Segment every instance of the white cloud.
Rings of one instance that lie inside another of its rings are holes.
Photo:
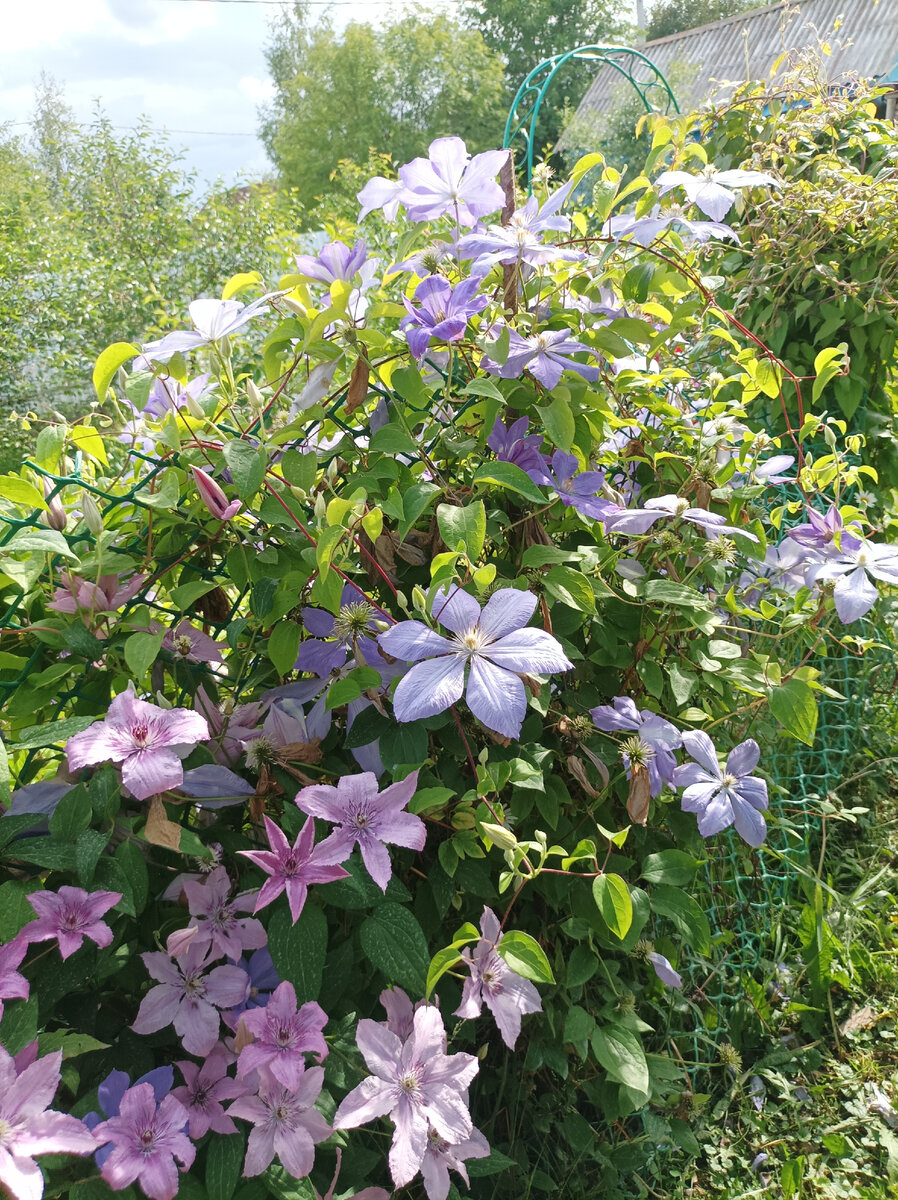
[[[258,105],[264,104],[271,100],[275,94],[275,88],[273,82],[270,78],[262,79],[255,76],[244,76],[239,81],[238,87],[242,94],[246,96],[253,104]]]

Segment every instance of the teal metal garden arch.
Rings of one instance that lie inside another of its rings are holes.
[[[559,70],[572,60],[589,60],[608,66],[619,73],[638,94],[647,111],[679,112],[677,101],[667,79],[648,57],[633,48],[617,46],[585,45],[552,56],[536,66],[523,81],[512,104],[506,124],[503,147],[512,147],[516,139],[522,138],[526,147],[526,180],[529,189],[532,175],[536,128],[545,96]]]

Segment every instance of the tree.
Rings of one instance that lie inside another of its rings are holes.
[[[331,174],[341,160],[366,161],[372,149],[391,153],[395,161],[403,162],[423,152],[434,137],[451,134],[462,137],[473,151],[500,144],[504,111],[504,80],[501,59],[489,49],[480,34],[443,15],[406,16],[377,29],[366,23],[350,22],[339,35],[327,17],[312,25],[304,6],[299,4],[273,24],[271,40],[266,52],[277,95],[263,114],[262,139],[284,182],[297,188],[304,202],[310,202],[327,190]]]
[[[645,34],[646,41],[652,41],[719,20],[759,7],[758,0],[662,0],[652,8]]]
[[[480,30],[486,43],[501,56],[505,64],[506,93],[509,104],[529,71],[548,57],[586,44],[604,44],[619,41],[626,30],[626,20],[621,18],[619,0],[467,0],[463,17],[470,27]],[[576,107],[594,76],[595,64],[577,61],[566,66],[554,84],[550,100],[544,108],[538,132],[541,145],[555,142],[561,131],[564,107]]]

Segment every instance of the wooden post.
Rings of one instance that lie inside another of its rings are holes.
[[[508,226],[516,209],[516,182],[514,169],[513,152],[509,146],[507,159],[501,168],[499,179],[505,195],[505,204],[502,210],[500,219],[502,226]],[[506,311],[512,314],[517,313],[518,303],[518,290],[517,267],[513,264],[503,266],[503,300]]]

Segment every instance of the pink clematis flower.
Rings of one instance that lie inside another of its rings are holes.
[[[79,949],[86,937],[102,948],[111,944],[113,937],[111,929],[100,918],[123,898],[121,893],[102,891],[90,893],[80,888],[62,885],[56,894],[47,890],[30,893],[27,898],[38,919],[27,924],[19,935],[28,942],[58,939],[58,946],[63,961]]]
[[[196,1149],[184,1132],[189,1117],[183,1105],[172,1094],[166,1095],[158,1105],[150,1083],[141,1083],[127,1090],[122,1098],[119,1115],[99,1124],[93,1132],[97,1144],[114,1143],[114,1147],[101,1168],[102,1178],[116,1192],[137,1181],[150,1200],[173,1200],[180,1188],[175,1158],[185,1170],[193,1164]]]
[[[16,970],[26,954],[28,943],[18,937],[12,941],[0,947],[0,1019],[2,1019],[4,1003],[8,999],[28,999],[30,988],[28,980]]]
[[[251,917],[240,917],[235,914],[241,910],[248,911],[252,906],[252,899],[244,897],[230,899],[231,883],[225,868],[219,865],[201,882],[185,879],[183,889],[187,897],[192,923],[196,925],[196,932],[190,943],[215,949],[215,957],[224,956],[237,961],[246,950],[257,949],[267,944],[267,936],[261,922]]]
[[[391,863],[385,842],[423,851],[426,839],[426,827],[419,817],[403,811],[417,790],[418,771],[414,771],[403,780],[378,793],[378,778],[371,772],[341,777],[336,787],[325,785],[312,785],[301,790],[296,797],[296,804],[302,811],[340,826],[315,848],[318,861],[338,864],[346,861],[358,843],[365,866],[375,883],[385,892],[391,876]]]
[[[390,1170],[396,1187],[403,1187],[415,1177],[427,1152],[431,1128],[452,1147],[469,1140],[474,1130],[468,1109],[467,1089],[478,1070],[478,1060],[470,1054],[445,1054],[445,1031],[439,1011],[431,1004],[415,1012],[412,1034],[404,1042],[379,1023],[365,1018],[358,1022],[356,1042],[372,1074],[344,1098],[334,1118],[334,1129],[354,1128],[389,1114],[396,1128],[389,1156]]]
[[[151,977],[160,981],[142,1000],[137,1018],[131,1028],[138,1034],[150,1034],[172,1023],[188,1053],[204,1056],[210,1053],[218,1040],[220,1029],[220,1009],[227,1009],[243,1002],[247,994],[249,979],[245,971],[235,965],[224,965],[208,970],[210,960],[206,953],[207,946],[198,946],[194,943],[176,960],[161,952],[148,952],[140,955]]]
[[[194,626],[184,618],[177,626],[167,631],[163,637],[162,648],[172,653],[176,658],[192,662],[219,663],[223,661],[222,649],[212,638]]]
[[[243,1078],[255,1070],[267,1070],[284,1087],[294,1091],[298,1086],[305,1066],[304,1053],[312,1051],[320,1062],[329,1054],[322,1032],[329,1018],[316,1002],[307,1002],[297,1010],[296,993],[292,984],[284,981],[274,990],[266,1006],[248,1009],[243,1013],[242,1021],[255,1040],[240,1051],[237,1067],[238,1077]]]
[[[17,1200],[40,1200],[44,1190],[44,1180],[34,1156],[45,1154],[88,1154],[96,1148],[93,1137],[80,1120],[48,1108],[60,1083],[61,1051],[36,1059],[37,1042],[14,1058],[0,1045],[0,1183]]]
[[[172,1094],[186,1109],[189,1119],[188,1130],[190,1138],[195,1141],[204,1136],[210,1129],[214,1132],[225,1135],[236,1133],[237,1129],[233,1121],[222,1106],[221,1100],[234,1100],[247,1095],[251,1090],[247,1084],[227,1076],[229,1055],[222,1045],[216,1046],[201,1066],[188,1061],[178,1061],[177,1065],[185,1081],[185,1085],[173,1089]]]
[[[322,1089],[324,1078],[324,1068],[315,1067],[308,1069],[300,1068],[295,1087],[287,1088],[267,1072],[263,1073],[258,1096],[239,1099],[230,1107],[229,1113],[252,1122],[254,1127],[249,1136],[243,1174],[247,1177],[258,1176],[277,1156],[288,1173],[297,1179],[307,1177],[314,1164],[314,1146],[330,1137],[332,1129],[313,1106]]]
[[[504,1042],[512,1050],[520,1033],[522,1014],[541,1011],[541,1000],[534,985],[511,970],[496,950],[503,937],[498,918],[488,907],[484,907],[480,923],[482,938],[476,945],[473,952],[466,949],[461,954],[472,975],[464,983],[461,1003],[454,1015],[464,1018],[479,1017],[484,1000],[492,1013]]]
[[[191,466],[192,474],[201,498],[204,504],[212,516],[218,520],[223,521],[230,520],[243,507],[239,499],[229,502],[224,492],[217,482],[208,473]]]
[[[62,573],[63,586],[57,588],[53,598],[47,605],[48,609],[67,614],[91,614],[115,612],[136,596],[149,576],[135,575],[125,583],[119,575],[100,576],[95,583],[91,582],[71,573]]]
[[[314,847],[314,819],[310,816],[291,847],[283,832],[265,815],[264,822],[271,850],[265,851],[239,851],[271,876],[259,891],[254,911],[264,908],[286,890],[293,922],[298,921],[307,897],[309,884],[331,882],[348,876],[348,872],[322,858],[318,847]]]
[[[468,1139],[452,1146],[444,1140],[432,1126],[428,1134],[427,1148],[421,1163],[420,1170],[428,1200],[447,1200],[450,1187],[449,1168],[460,1174],[468,1187],[470,1183],[464,1161],[471,1158],[478,1159],[488,1157],[490,1152],[489,1144],[485,1136],[474,1126]]]
[[[74,771],[108,761],[122,763],[122,782],[137,799],[147,799],[183,783],[182,759],[195,744],[209,738],[208,726],[202,716],[183,708],[163,709],[137,698],[132,682],[110,704],[106,718],[70,738],[65,746],[69,768]]]

